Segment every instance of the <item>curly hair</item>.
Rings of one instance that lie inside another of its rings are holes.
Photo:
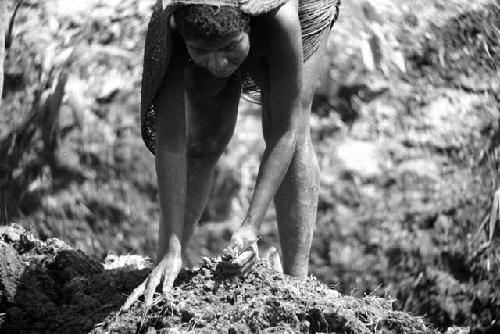
[[[231,6],[193,5],[184,5],[176,9],[173,14],[177,27],[185,39],[200,40],[214,40],[227,37],[236,33],[243,32],[248,32],[250,29],[250,16],[236,8]]]

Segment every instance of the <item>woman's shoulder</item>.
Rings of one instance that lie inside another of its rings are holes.
[[[298,5],[297,1],[289,1],[274,10],[267,13],[258,16],[253,18],[254,24],[255,26],[260,27],[264,26],[266,28],[267,32],[272,34],[276,29],[283,29],[300,30],[300,22],[298,12]]]
[[[249,60],[254,60],[271,57],[273,55],[285,53],[295,53],[294,49],[300,47],[299,41],[301,37],[301,30],[300,23],[297,12],[293,5],[285,4],[279,10],[274,13],[270,13],[252,18],[251,25],[251,48]]]
[[[276,11],[253,18],[252,23],[252,29],[255,33],[256,41],[263,39],[269,41],[271,46],[274,39],[281,39],[289,37],[295,38],[301,36],[301,29],[297,5],[296,1],[290,1],[279,7]]]

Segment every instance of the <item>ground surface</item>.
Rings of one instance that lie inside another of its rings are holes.
[[[207,259],[201,268],[183,271],[176,281],[174,289],[167,298],[157,297],[152,307],[145,310],[141,303],[122,315],[117,312],[129,292],[146,277],[149,271],[135,269],[107,261],[105,267],[114,266],[106,271],[101,263],[57,239],[49,239],[45,243],[35,239],[20,227],[14,225],[0,229],[0,271],[2,275],[0,287],[0,327],[3,333],[157,333],[177,333],[202,329],[207,332],[227,333],[268,332],[287,332],[396,333],[436,333],[420,319],[401,312],[393,311],[390,300],[374,297],[357,298],[340,294],[312,278],[303,281],[284,276],[270,268],[263,262],[258,263],[245,278],[223,277],[217,269],[218,262]]]
[[[469,326],[473,333],[496,333],[500,322],[500,257],[497,237],[488,242],[482,223],[490,210],[498,184],[500,77],[500,13],[498,1],[408,1],[378,0],[376,5],[355,0],[343,3],[340,19],[332,32],[327,72],[315,101],[311,125],[322,173],[322,186],[316,234],[311,254],[310,269],[319,279],[343,293],[359,297],[369,294],[394,296],[396,309],[420,315],[443,331],[451,325]],[[67,7],[64,0],[21,8],[15,28],[15,41],[9,51],[6,70],[8,75],[0,124],[0,139],[18,126],[29,113],[37,87],[37,73],[48,73],[51,67],[70,73],[60,119],[61,127],[68,129],[59,152],[66,168],[56,170],[39,163],[35,147],[18,148],[27,154],[8,180],[0,176],[2,223],[18,222],[42,239],[55,236],[103,260],[108,252],[154,254],[158,214],[152,158],[139,139],[138,97],[143,35],[151,4],[128,1],[89,1]],[[258,106],[243,103],[235,136],[221,163],[212,201],[194,240],[193,258],[217,255],[245,213],[263,146]],[[272,208],[262,229],[261,251],[278,242]],[[77,52],[69,65],[60,60],[74,48]]]

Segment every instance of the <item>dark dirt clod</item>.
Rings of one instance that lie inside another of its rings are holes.
[[[36,239],[17,225],[0,228],[0,269],[1,273],[0,294],[0,333],[87,333],[111,312],[116,311],[125,300],[128,293],[148,274],[144,271],[126,271],[114,270],[104,271],[103,266],[96,260],[79,251],[73,249],[59,239],[50,239],[45,242]]]

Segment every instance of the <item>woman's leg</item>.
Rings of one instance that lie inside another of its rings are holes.
[[[278,227],[283,258],[283,268],[285,273],[293,276],[305,278],[308,272],[309,253],[312,241],[317,209],[319,188],[319,169],[310,134],[309,123],[313,96],[318,84],[318,80],[323,69],[322,57],[324,57],[329,30],[325,30],[321,37],[321,44],[317,51],[305,62],[303,70],[302,111],[301,127],[294,154],[287,173],[279,188],[274,200],[277,213]]]

